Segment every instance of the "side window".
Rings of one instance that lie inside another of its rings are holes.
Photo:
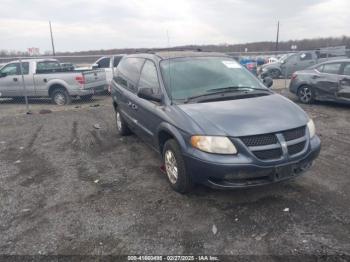
[[[4,73],[8,75],[19,75],[19,63],[11,63],[13,64],[9,64],[5,66],[1,69],[1,73]]]
[[[24,75],[28,75],[29,73],[29,62],[22,62],[22,70]],[[21,73],[20,68],[19,69],[19,73]]]
[[[350,76],[350,63],[346,63],[348,64],[345,64],[343,71],[343,75],[345,75]]]
[[[323,73],[334,74],[339,74],[340,66],[341,68],[341,63],[330,63],[328,64],[324,64],[323,67],[323,71],[322,71]]]
[[[153,91],[153,93],[158,94],[160,91],[159,83],[158,78],[156,67],[152,61],[147,60],[144,65],[140,76],[139,84],[139,88],[151,88]]]
[[[37,63],[37,67],[36,71],[37,73],[54,72],[60,71],[61,67],[59,63],[56,61],[45,61],[43,62],[39,62]]]
[[[97,63],[98,64],[98,68],[109,68],[110,64],[110,58],[107,57],[105,58],[100,59]]]
[[[312,60],[312,53],[302,53],[300,56],[300,61]]]
[[[115,58],[114,56],[113,67],[117,67],[122,57],[120,56],[116,56]]]
[[[131,57],[121,60],[121,61],[118,67],[118,75],[115,79],[117,83],[119,83],[127,88],[132,91],[136,93],[137,89],[136,85],[139,79],[140,75],[141,68],[144,62],[144,59],[140,58],[135,58]]]
[[[317,71],[322,72],[323,72],[324,65],[323,64],[317,67],[316,68]]]

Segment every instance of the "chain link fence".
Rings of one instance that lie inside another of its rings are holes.
[[[103,55],[75,55],[69,56],[11,57],[0,57],[0,114],[30,113],[34,111],[43,112],[50,110],[61,110],[71,107],[94,106],[104,103],[110,103],[108,88],[113,75],[113,68],[108,57],[102,61]],[[323,48],[315,50],[299,51],[259,52],[238,52],[226,53],[248,69],[253,74],[262,79],[269,77],[274,79],[273,89],[288,89],[289,81],[295,71],[299,71],[311,67],[317,67],[316,65],[325,61],[342,59],[350,57],[350,50],[343,47],[333,47],[331,48]]]

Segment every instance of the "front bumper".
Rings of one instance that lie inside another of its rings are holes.
[[[211,162],[191,156],[185,156],[185,160],[186,166],[195,182],[204,184],[214,188],[219,188],[223,189],[228,188],[243,188],[269,184],[290,179],[300,175],[310,168],[314,159],[316,159],[319,154],[321,146],[320,139],[316,136],[310,140],[310,144],[306,153],[299,157],[274,164],[263,165],[257,161],[246,157],[240,158],[242,162],[226,163]]]

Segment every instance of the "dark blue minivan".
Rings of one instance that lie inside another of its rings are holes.
[[[114,75],[111,90],[118,132],[122,135],[135,134],[161,154],[168,179],[173,189],[182,193],[188,192],[195,183],[202,183],[215,188],[236,188],[262,185],[294,178],[308,169],[320,151],[320,140],[315,133],[314,123],[300,107],[286,98],[265,87],[272,84],[272,79],[266,79],[265,85],[232,58],[221,54],[183,51],[128,55],[122,59]]]

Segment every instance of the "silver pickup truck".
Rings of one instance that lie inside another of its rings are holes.
[[[103,91],[106,83],[106,76],[104,70],[73,71],[69,71],[62,68],[58,60],[52,59],[30,59],[26,60],[22,60],[22,71],[19,61],[13,61],[4,65],[0,70],[0,98],[22,98],[25,94],[23,86],[21,71],[23,72],[26,89],[26,93],[28,97],[50,97],[55,104],[60,105],[69,104],[73,98],[90,99],[95,92]]]

